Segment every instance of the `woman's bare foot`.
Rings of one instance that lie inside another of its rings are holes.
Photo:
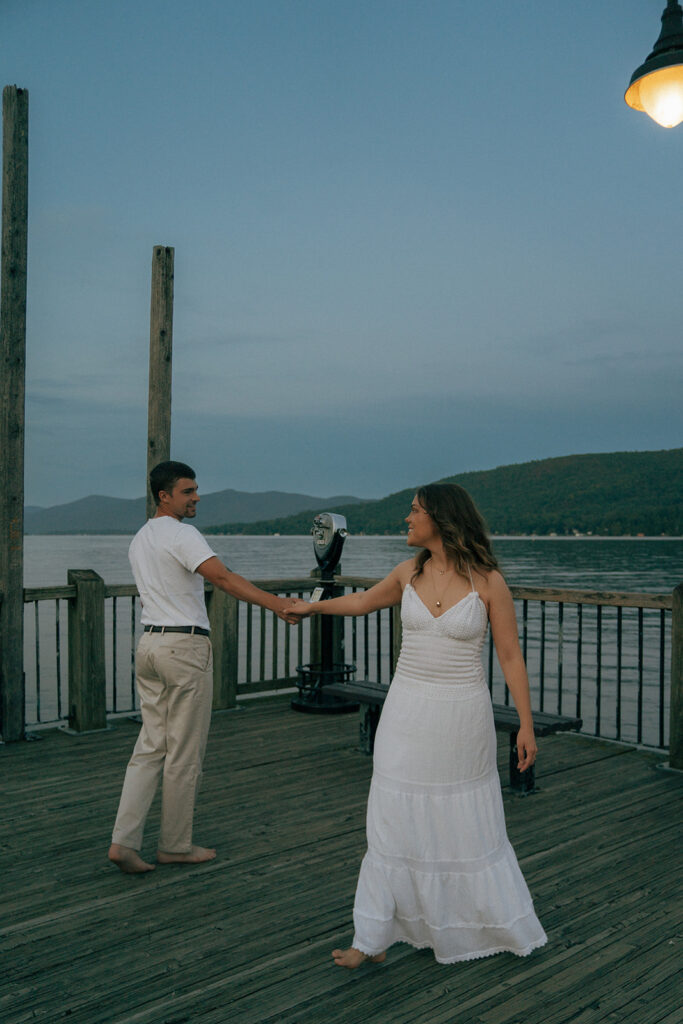
[[[111,844],[108,854],[109,859],[123,872],[133,874],[143,873],[154,870],[155,865],[145,862],[135,850],[119,844]]]
[[[352,947],[345,950],[336,949],[332,951],[332,956],[336,964],[350,969],[355,969],[365,962],[372,963],[382,963],[386,958],[386,951],[375,955],[368,955]]]
[[[192,846],[191,850],[186,853],[171,853],[157,850],[157,862],[162,864],[179,863],[197,864],[215,859],[216,855],[216,850],[196,846]]]

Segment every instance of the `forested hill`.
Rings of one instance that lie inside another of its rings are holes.
[[[608,535],[683,535],[683,448],[664,451],[574,455],[500,467],[492,470],[458,474],[440,481],[456,482],[467,489],[486,518],[492,533],[505,534],[570,535],[574,533]],[[382,499],[355,505],[317,510],[338,512],[345,516],[351,533],[395,535],[406,531],[405,517],[419,481],[416,485]],[[205,532],[257,534],[304,534],[310,531],[313,515],[309,511],[279,519],[214,527]]]

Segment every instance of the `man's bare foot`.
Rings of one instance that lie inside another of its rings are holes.
[[[216,859],[216,849],[209,849],[197,846],[192,846],[191,850],[186,853],[171,853],[157,850],[157,862],[162,864],[179,863],[197,864]]]
[[[145,862],[134,849],[118,844],[111,844],[108,854],[108,858],[123,872],[133,874],[143,873],[154,870],[155,865]]]
[[[336,964],[350,969],[355,969],[365,962],[372,963],[382,963],[386,958],[386,951],[375,955],[368,955],[352,947],[345,950],[338,949],[332,950],[332,956]]]

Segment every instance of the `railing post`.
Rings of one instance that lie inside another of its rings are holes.
[[[223,710],[236,707],[238,664],[238,643],[239,603],[236,598],[215,587],[208,595],[208,614],[210,623],[213,652],[213,677],[214,683],[213,710]]]
[[[395,671],[401,649],[402,635],[401,604],[391,607],[393,641],[391,655],[391,672],[392,678]]]
[[[104,605],[105,589],[104,580],[92,569],[68,570],[68,584],[76,587],[76,597],[69,600],[68,615],[68,721],[70,730],[78,733],[106,729],[106,684],[104,628]]]
[[[0,611],[0,733],[3,741],[18,741],[24,737],[25,693],[23,662],[23,538],[26,314],[27,276],[28,152],[28,91],[7,85],[3,92],[2,213],[2,259],[0,291],[0,589],[4,592]]]
[[[669,766],[683,771],[683,584],[679,584],[673,591],[671,636],[671,682],[670,705],[670,749]]]

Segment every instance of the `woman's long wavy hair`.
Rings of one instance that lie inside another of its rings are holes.
[[[486,523],[467,491],[459,485],[451,483],[427,484],[418,489],[416,496],[419,503],[432,519],[440,534],[446,555],[458,573],[467,576],[469,569],[487,572],[498,568],[498,563],[492,551]],[[429,550],[423,549],[416,558],[416,567],[413,580],[421,574],[430,556]]]

